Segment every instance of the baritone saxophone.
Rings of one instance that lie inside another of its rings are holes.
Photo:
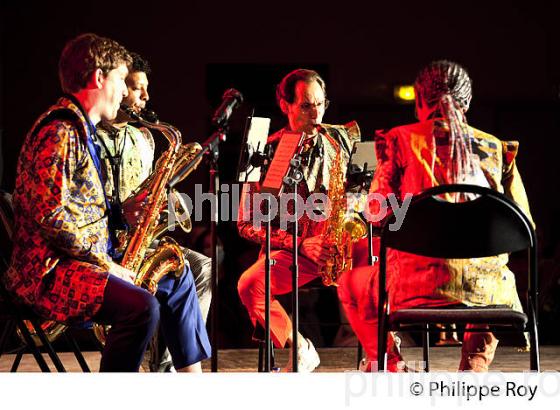
[[[159,122],[153,113],[148,113],[145,118],[122,104],[120,109],[135,121],[149,129],[159,131],[166,139],[169,145],[167,149],[157,161],[153,171],[150,175],[123,204],[124,209],[128,201],[136,201],[136,198],[142,198],[141,210],[136,215],[135,226],[128,231],[118,233],[118,250],[125,251],[120,265],[136,273],[134,284],[144,288],[152,294],[156,293],[159,281],[166,275],[170,274],[180,277],[184,270],[186,262],[181,248],[173,238],[162,235],[170,229],[167,200],[173,201],[174,211],[182,214],[177,223],[188,233],[192,226],[186,205],[180,199],[180,195],[175,191],[168,188],[168,182],[194,160],[195,164],[190,166],[190,171],[182,175],[182,179],[188,176],[198,165],[202,159],[196,155],[203,149],[199,143],[183,144],[181,134],[177,129],[169,124]],[[106,338],[106,327],[94,323],[94,331],[99,341],[104,344]],[[150,249],[156,240],[158,240],[155,249]]]

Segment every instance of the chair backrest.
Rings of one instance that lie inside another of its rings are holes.
[[[0,189],[0,272],[4,270],[7,265],[11,255],[13,245],[12,244],[12,239],[14,222],[14,218],[11,195]]]
[[[10,299],[4,286],[1,277],[8,268],[12,250],[13,217],[13,211],[11,197],[9,194],[4,191],[0,190],[0,302],[5,303]],[[7,309],[5,304],[2,309]]]
[[[512,201],[504,195],[494,190],[478,186],[456,184],[433,187],[413,197],[399,230],[391,231],[388,226],[396,220],[392,215],[385,224],[382,233],[382,241],[386,247],[423,256],[447,258],[470,258],[490,256],[527,249],[536,246],[536,236],[531,223],[522,210]],[[462,202],[450,202],[442,199],[440,195],[449,193],[466,193],[477,194],[476,198]]]

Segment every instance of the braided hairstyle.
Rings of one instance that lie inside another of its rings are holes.
[[[472,131],[468,126],[465,114],[469,107],[472,96],[472,82],[466,70],[459,64],[445,60],[440,60],[431,63],[419,72],[415,82],[415,89],[419,106],[426,104],[428,109],[433,109],[432,116],[442,116],[449,126],[450,165],[448,169],[448,178],[451,183],[467,182],[469,178],[477,172],[476,166],[473,160],[472,143]],[[435,133],[433,131],[434,147],[432,168],[434,167],[436,154]]]

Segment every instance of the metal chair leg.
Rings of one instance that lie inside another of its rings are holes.
[[[10,372],[17,372],[17,368],[18,369],[24,353],[25,352],[25,348],[23,346],[17,353],[11,368]]]
[[[429,342],[430,344],[429,324],[426,324],[426,328],[423,332],[422,334],[423,344],[423,358],[425,365],[425,371],[429,373]]]
[[[30,350],[34,357],[42,372],[50,372],[50,369],[47,364],[41,353],[33,341],[29,332],[25,324],[19,319],[17,325],[24,338],[27,345],[26,348]],[[17,366],[15,367],[16,371],[19,365],[19,361]]]
[[[379,318],[378,341],[378,355],[377,359],[378,363],[378,371],[381,372],[386,370],[387,352],[387,332],[385,323],[386,321],[386,316]]]
[[[356,369],[359,370],[360,368],[360,364],[362,359],[363,353],[363,348],[361,343],[359,342],[358,341],[357,354],[357,360]]]
[[[69,335],[68,333],[68,329],[65,333],[64,331],[64,336],[66,340],[70,346],[83,372],[91,372],[91,371],[83,355],[78,346],[76,341],[73,336]]]
[[[538,331],[535,314],[534,308],[532,303],[530,303],[530,311],[529,313],[530,317],[529,327],[530,343],[531,343],[530,350],[530,367],[531,371],[541,372],[540,371],[539,343],[538,338]]]
[[[41,327],[37,320],[33,319],[34,320],[30,320],[38,336],[46,350],[54,365],[58,372],[66,372],[66,371],[58,355],[54,350],[50,342]]]

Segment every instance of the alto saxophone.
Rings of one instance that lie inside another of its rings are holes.
[[[328,192],[329,206],[328,219],[324,222],[320,229],[320,234],[324,237],[326,242],[333,247],[334,253],[329,256],[324,265],[319,267],[319,273],[322,278],[323,284],[327,286],[338,286],[338,280],[342,274],[348,271],[352,268],[352,255],[353,243],[366,236],[367,232],[367,226],[354,209],[349,209],[346,194],[346,185],[344,179],[344,175],[341,168],[341,148],[336,142],[331,141],[336,150],[336,156],[331,168]]]
[[[186,206],[180,200],[180,196],[173,191],[168,193],[168,182],[187,165],[191,163],[202,149],[201,145],[197,143],[182,144],[181,134],[174,126],[156,120],[151,122],[139,115],[130,108],[122,105],[121,110],[135,121],[150,129],[159,131],[167,140],[169,144],[168,148],[158,160],[151,175],[135,190],[135,194],[125,202],[124,209],[128,201],[135,201],[137,197],[143,198],[141,210],[137,216],[136,225],[127,232],[122,232],[118,237],[119,243],[117,248],[125,250],[121,263],[122,266],[136,273],[134,284],[143,287],[152,294],[156,293],[159,281],[168,274],[172,274],[178,277],[182,274],[185,266],[185,260],[182,250],[175,240],[169,237],[159,239],[157,246],[152,252],[150,245],[171,227],[168,224],[169,219],[160,217],[166,214],[167,200],[174,200],[176,207],[182,208],[182,214],[187,216],[180,219],[179,225],[186,231],[190,231],[191,225]],[[107,331],[105,326],[94,324],[94,332],[98,340],[104,345]],[[182,180],[195,169],[201,161],[200,157],[187,174],[182,175]]]

